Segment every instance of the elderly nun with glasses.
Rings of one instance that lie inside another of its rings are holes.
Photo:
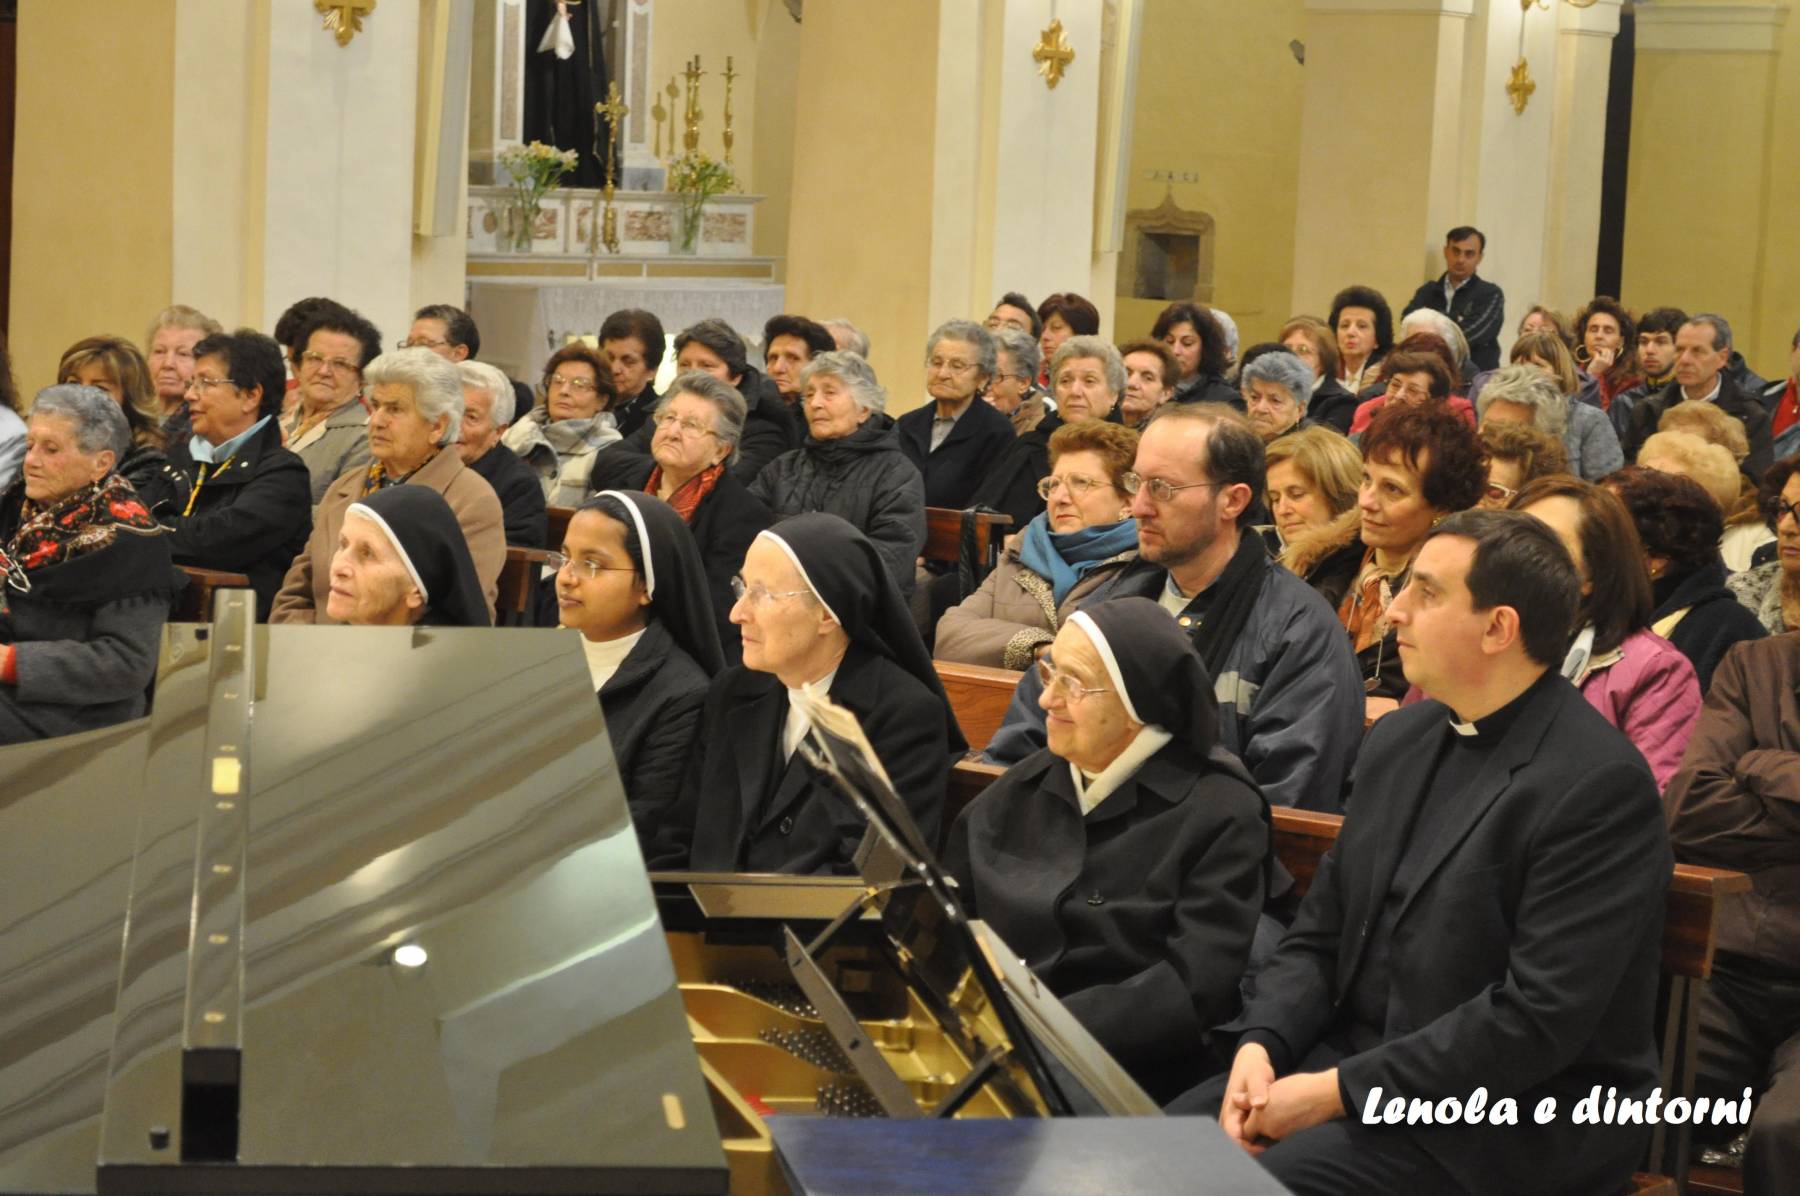
[[[160,636],[181,577],[172,566],[167,536],[116,466],[132,446],[131,428],[119,405],[102,389],[65,383],[40,391],[28,417],[22,475],[0,498],[0,744],[15,744],[107,726],[141,716],[156,666]]]
[[[463,415],[462,383],[456,367],[427,348],[390,351],[371,362],[363,374],[368,388],[370,464],[353,468],[333,482],[315,510],[312,534],[290,567],[274,602],[270,623],[340,623],[328,610],[332,558],[337,551],[345,514],[352,504],[387,487],[406,485],[428,486],[447,502],[463,532],[491,622],[500,573],[506,556],[502,506],[489,483],[465,465],[455,447]]]
[[[677,800],[685,767],[695,751],[702,709],[711,680],[724,667],[699,554],[690,531],[675,508],[654,495],[608,489],[585,502],[569,520],[560,551],[552,553],[559,627],[577,630],[635,825],[646,842],[658,815]]]
[[[1268,804],[1239,759],[1221,747],[1213,683],[1188,635],[1151,599],[1125,596],[1072,613],[1037,666],[1044,684],[1038,702],[1046,714],[1047,745],[1012,767],[963,811],[951,830],[944,861],[970,914],[984,919],[1152,1096],[1163,1102],[1224,1067],[1208,1048],[1207,1031],[1234,1016],[1261,908],[1276,876]]]
[[[878,549],[867,537],[836,515],[811,513],[784,520],[759,535],[742,562],[731,619],[742,629],[743,663],[720,671],[707,695],[699,744],[678,804],[637,829],[655,847],[647,853],[651,866],[714,872],[853,873],[853,855],[866,827],[860,813],[798,750],[811,725],[796,698],[804,691],[822,694],[854,715],[927,842],[938,841],[949,765],[966,747],[932,664]]]

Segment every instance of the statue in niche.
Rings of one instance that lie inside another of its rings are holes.
[[[597,188],[604,182],[605,124],[596,117],[595,106],[606,97],[609,75],[603,41],[605,0],[531,0],[527,18],[523,129],[523,141],[536,140],[579,153],[578,168],[563,180],[565,186]]]

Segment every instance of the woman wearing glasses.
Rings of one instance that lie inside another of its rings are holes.
[[[318,313],[299,331],[294,362],[298,384],[293,393],[298,398],[279,420],[285,446],[305,460],[311,477],[312,502],[317,506],[333,483],[346,473],[370,463],[369,410],[360,400],[364,383],[363,370],[382,353],[379,329],[356,313],[324,299],[320,301]]]
[[[707,696],[696,758],[685,777],[679,804],[665,811],[635,812],[651,866],[722,872],[851,873],[853,854],[864,832],[864,819],[799,750],[810,724],[797,698],[807,689],[852,712],[927,842],[938,842],[946,779],[952,758],[966,747],[906,605],[889,579],[882,555],[870,540],[838,516],[814,512],[788,519],[759,534],[743,561],[730,618],[743,629],[743,663],[720,671]]]
[[[1754,612],[1771,635],[1800,629],[1800,455],[1777,461],[1765,474],[1760,490],[1769,521],[1777,538],[1777,559],[1730,577],[1727,583],[1740,602]]]
[[[549,507],[577,507],[590,492],[590,481],[599,449],[622,438],[607,410],[615,397],[610,368],[599,354],[580,342],[564,346],[550,357],[543,368],[540,405],[514,422],[503,436],[503,443],[517,454],[537,474]]]
[[[115,466],[131,446],[130,427],[118,404],[103,391],[87,386],[57,385],[39,393],[29,415],[22,478],[0,495],[0,744],[13,744],[112,725],[141,715],[156,666],[159,640],[180,575],[172,567],[167,537]]]
[[[705,576],[705,586],[725,663],[737,664],[742,654],[740,631],[728,618],[735,599],[730,584],[756,535],[775,521],[767,506],[751,494],[737,474],[740,441],[748,417],[747,402],[736,388],[707,373],[692,371],[677,376],[650,415],[650,458],[616,449],[603,453],[598,464],[613,487],[648,492],[671,506],[693,535]]]
[[[1060,1000],[1156,1100],[1164,1102],[1223,1067],[1207,1045],[1207,1031],[1234,1016],[1254,933],[1275,869],[1267,803],[1238,758],[1218,746],[1218,716],[1212,681],[1189,637],[1151,599],[1127,596],[1072,613],[1039,668],[1048,745],[1011,768],[963,811],[950,832],[944,861],[970,914],[989,922]]]
[[[1024,670],[1048,647],[1069,614],[1137,555],[1136,522],[1128,515],[1131,500],[1120,478],[1132,468],[1139,434],[1119,425],[1090,420],[1059,427],[1049,438],[1051,473],[1037,484],[1047,509],[1006,540],[999,563],[976,592],[943,615],[937,626],[934,654],[940,660]]]
[[[608,490],[583,503],[569,522],[560,552],[552,554],[559,626],[577,631],[603,714],[623,787],[641,837],[678,797],[683,771],[694,752],[701,711],[710,682],[723,665],[697,548],[677,509],[649,494]]]

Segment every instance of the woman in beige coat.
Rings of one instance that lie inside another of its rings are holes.
[[[1129,515],[1130,500],[1121,479],[1133,466],[1138,433],[1117,424],[1088,420],[1061,426],[1048,440],[1051,474],[1037,485],[1047,509],[1005,542],[1000,562],[976,593],[945,613],[938,623],[934,655],[939,660],[1024,670],[1055,637],[1067,616],[1137,555],[1136,523]]]

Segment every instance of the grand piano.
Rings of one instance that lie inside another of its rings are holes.
[[[258,627],[246,593],[225,591],[210,623],[169,625],[150,717],[115,728],[0,751],[0,1193],[796,1193],[813,1188],[778,1147],[784,1128],[885,1126],[920,1143],[958,1121],[1111,1115],[1116,1129],[1169,1123],[984,925],[966,920],[906,828],[872,830],[861,877],[647,876],[579,648],[565,635],[533,630]],[[1219,1191],[1280,1191],[1240,1155]],[[876,824],[885,812],[879,792],[861,801]],[[872,788],[850,760],[846,787]]]

